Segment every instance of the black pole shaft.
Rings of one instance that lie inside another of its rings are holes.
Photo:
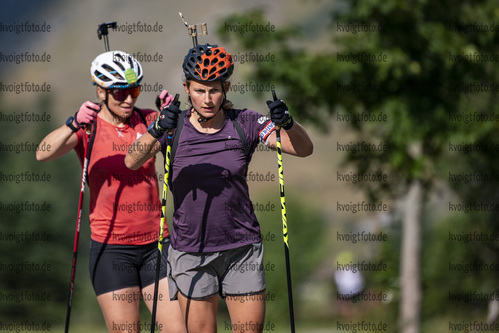
[[[293,333],[295,333],[295,328],[294,309],[293,303],[292,288],[291,278],[290,265],[290,260],[289,249],[286,243],[285,245],[284,243],[285,251],[286,272],[287,278],[288,300],[289,308],[290,319],[291,331]]]
[[[108,36],[106,35],[103,36],[105,47],[106,52],[108,52],[110,49],[109,45]]]

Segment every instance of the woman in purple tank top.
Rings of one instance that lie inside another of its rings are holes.
[[[313,152],[313,145],[305,129],[290,116],[287,106],[282,100],[267,101],[271,119],[255,111],[246,109],[235,109],[226,96],[230,86],[229,80],[234,68],[234,63],[230,54],[223,48],[216,45],[204,44],[190,49],[182,65],[184,76],[183,86],[190,104],[189,108],[181,112],[177,105],[171,104],[163,109],[155,123],[150,126],[149,130],[132,145],[125,159],[128,168],[137,169],[150,158],[166,148],[168,132],[172,132],[175,153],[170,170],[171,176],[170,187],[174,201],[174,209],[168,260],[173,272],[169,275],[170,299],[178,299],[188,332],[217,332],[216,316],[218,297],[225,299],[231,319],[231,331],[262,332],[265,318],[265,275],[263,267],[263,247],[259,227],[250,198],[246,178],[249,163],[259,141],[275,150],[276,146],[275,125],[283,129],[281,136],[282,152],[305,158]]]

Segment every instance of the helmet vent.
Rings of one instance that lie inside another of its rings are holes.
[[[109,72],[109,74],[113,75],[116,78],[122,80],[124,79],[117,71],[110,66],[106,64],[103,64],[102,67],[103,68]]]
[[[123,65],[119,62],[115,61],[112,61],[123,71],[125,71],[125,69]]]
[[[104,75],[100,72],[99,71],[95,71],[94,75],[100,79],[105,82],[108,82],[112,80],[108,78],[108,77]]]
[[[123,54],[121,54],[118,52],[114,53],[113,54],[113,59],[115,58],[119,58],[120,61],[124,61],[124,59],[122,55]],[[116,60],[112,60],[115,62],[116,62]]]

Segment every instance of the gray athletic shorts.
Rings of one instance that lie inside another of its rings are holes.
[[[231,296],[254,295],[265,291],[266,283],[263,260],[263,243],[256,243],[234,249],[217,252],[203,253],[188,253],[169,248],[168,259],[171,265],[171,274],[168,279],[170,296],[172,300],[177,299],[178,292],[190,299],[198,300],[208,298],[218,294],[222,297]]]

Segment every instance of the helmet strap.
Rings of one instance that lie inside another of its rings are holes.
[[[105,89],[105,97],[106,95],[104,102],[105,105],[107,109],[111,112],[112,112],[109,107],[108,102],[108,94],[109,94],[107,89]]]
[[[193,108],[196,112],[198,115],[198,119],[197,119],[200,124],[204,122],[206,122],[210,120],[214,117],[215,117],[216,113],[214,116],[207,118],[205,117],[201,114],[199,112],[196,108],[193,107]]]
[[[227,95],[225,89],[225,82],[222,82],[222,91],[224,96],[223,101],[221,107],[223,107],[223,106],[227,100]]]

